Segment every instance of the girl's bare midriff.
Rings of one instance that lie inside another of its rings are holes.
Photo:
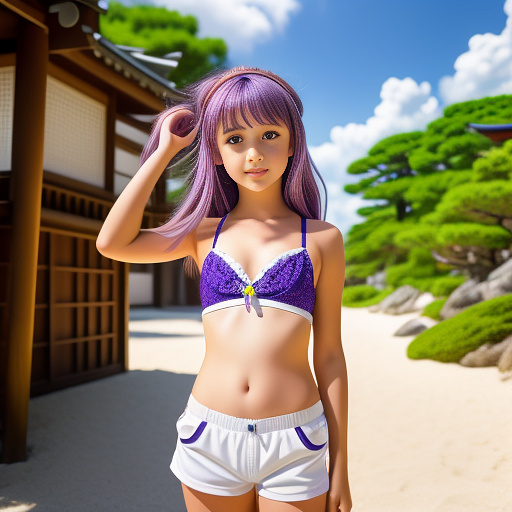
[[[299,315],[285,311],[267,307],[262,308],[263,317],[258,317],[253,309],[249,314],[243,306],[235,306],[206,314],[202,317],[206,342],[206,355],[192,391],[193,396],[202,404],[214,410],[237,417],[259,419],[293,412],[307,408],[319,400],[319,393],[309,365],[308,350],[311,328],[309,321]]]
[[[202,316],[206,345],[206,355],[192,391],[193,396],[202,404],[214,410],[237,417],[259,419],[299,411],[316,403],[321,398],[309,364],[308,351],[311,329],[311,323],[301,315],[269,307],[262,307],[263,317],[258,317],[253,309],[248,313],[244,305],[213,311]],[[283,252],[301,245],[300,218],[293,215],[285,221],[264,224],[248,220],[236,223],[227,221],[222,228],[216,247],[228,252],[247,272],[252,279],[264,265]],[[204,261],[212,246],[214,234],[220,219],[207,218],[202,222],[198,232],[198,253],[200,261]],[[315,283],[318,278],[319,262],[312,237],[308,234],[308,249],[315,271]],[[246,238],[249,232],[252,240],[250,253],[240,251],[239,241]]]

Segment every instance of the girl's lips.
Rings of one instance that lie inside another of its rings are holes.
[[[260,168],[256,168],[245,172],[248,175],[254,177],[262,176],[266,173],[268,169]]]

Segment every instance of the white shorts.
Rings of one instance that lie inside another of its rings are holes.
[[[224,496],[235,496],[247,493],[255,486],[259,495],[276,501],[297,501],[310,499],[328,491],[329,483],[326,461],[328,445],[328,429],[321,401],[307,409],[286,415],[256,420],[238,418],[207,409],[191,396],[187,406],[177,423],[178,439],[176,449],[170,467],[179,480],[188,487],[208,494]]]

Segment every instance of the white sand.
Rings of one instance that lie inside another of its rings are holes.
[[[452,364],[407,360],[404,350],[412,337],[398,338],[391,334],[415,314],[396,317],[345,308],[342,321],[343,340],[349,372],[350,413],[349,420],[349,462],[354,512],[508,512],[512,510],[512,380],[503,381],[495,368],[469,369]],[[130,372],[31,400],[29,432],[30,459],[24,463],[0,466],[0,509],[12,512],[147,511],[185,511],[179,484],[168,468],[175,441],[175,422],[183,408],[204,354],[204,343],[198,309],[187,309],[172,313],[153,310],[136,310],[132,312],[130,347]]]

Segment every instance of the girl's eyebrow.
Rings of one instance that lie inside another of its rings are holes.
[[[232,127],[228,127],[223,130],[223,135],[225,135],[231,132],[243,130],[244,130],[248,129],[246,127],[241,125],[239,125]],[[264,125],[266,126],[274,128],[283,128],[281,127],[283,126],[279,125],[267,124],[269,125]]]
[[[246,130],[246,128],[242,126],[237,126],[235,127],[229,127],[223,130],[223,135],[225,135],[228,133],[235,131],[242,130]]]

